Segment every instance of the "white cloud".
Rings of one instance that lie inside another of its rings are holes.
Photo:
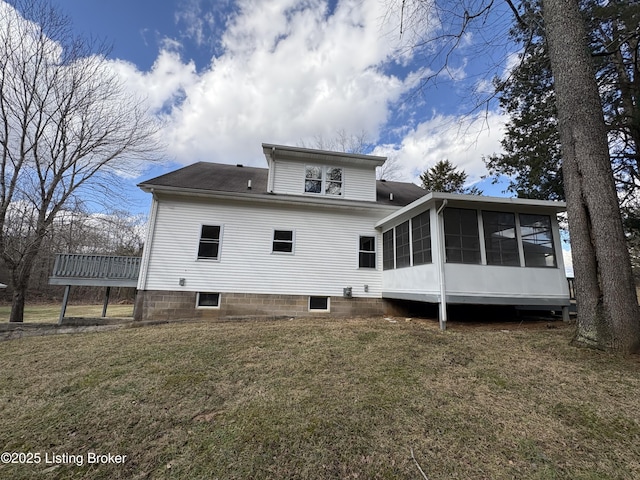
[[[400,168],[400,180],[419,183],[418,176],[439,161],[447,159],[457,167],[465,170],[471,183],[477,182],[486,171],[482,157],[502,151],[500,143],[503,133],[505,119],[497,113],[489,112],[480,114],[472,118],[465,118],[437,115],[406,132],[400,145],[380,145],[374,150],[374,154],[396,158]]]
[[[391,34],[396,26],[390,17],[381,22],[387,13],[384,3],[340,0],[331,12],[326,2],[318,0],[237,1],[235,13],[226,19],[226,29],[219,39],[222,50],[207,69],[197,72],[194,63],[182,60],[174,43],[162,50],[150,72],[140,72],[131,64],[116,62],[116,67],[133,89],[147,95],[152,109],[161,110],[166,127],[164,136],[169,146],[169,156],[184,164],[200,160],[263,165],[260,142],[297,144],[319,135],[330,137],[337,131],[366,132],[370,138],[377,139],[380,129],[387,123],[391,107],[415,82],[416,77],[407,71],[403,79],[388,73],[400,40]]]

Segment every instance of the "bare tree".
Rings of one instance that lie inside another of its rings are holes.
[[[136,163],[147,159],[157,150],[155,120],[147,114],[142,101],[129,95],[109,66],[105,49],[72,34],[70,21],[46,0],[16,0],[12,5],[2,2],[0,8],[0,254],[9,272],[13,294],[10,322],[21,322],[23,318],[25,297],[33,265],[43,241],[59,212],[77,196],[90,194],[96,196],[108,193],[118,173],[131,170]],[[16,218],[21,218],[18,238],[13,235],[16,231]]]
[[[640,325],[628,251],[624,236],[607,143],[607,134],[588,45],[584,18],[581,14],[578,0],[543,0],[543,28],[548,43],[558,111],[563,163],[563,171],[578,302],[577,342],[598,348],[623,352],[637,351],[640,347]],[[468,33],[491,28],[491,12],[499,6],[510,8],[516,20],[525,26],[531,20],[528,1],[498,0],[394,0],[401,11],[401,32],[407,29],[417,32],[421,47],[442,62],[439,69],[428,69],[422,86],[448,68],[450,58]]]
[[[334,151],[347,153],[366,154],[372,150],[373,146],[366,132],[363,130],[356,134],[349,133],[344,129],[338,129],[333,137],[326,137],[321,134],[315,135],[310,143],[300,139],[299,146],[305,148],[314,148],[327,151]],[[400,167],[397,155],[392,157],[388,157],[384,164],[376,169],[376,179],[395,180],[400,177]]]

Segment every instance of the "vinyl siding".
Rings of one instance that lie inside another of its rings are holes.
[[[340,198],[352,200],[369,201],[376,201],[376,186],[375,169],[371,168],[361,168],[350,166],[336,164],[335,166],[343,169],[343,194]],[[274,193],[299,195],[304,194],[305,166],[325,166],[317,163],[310,163],[287,161],[276,161],[274,180]]]
[[[161,198],[157,206],[155,225],[146,268],[145,284],[138,285],[143,290],[199,291],[249,293],[340,296],[344,287],[352,287],[354,297],[381,298],[382,265],[381,236],[373,227],[375,222],[386,215],[389,211],[335,209],[330,207],[282,206],[225,201],[189,200]],[[196,259],[201,225],[222,225],[219,261]],[[358,265],[359,235],[376,236],[376,269],[360,269]],[[294,230],[294,254],[272,254],[273,229]],[[179,278],[185,278],[185,286],[179,286]],[[369,285],[369,291],[365,293],[365,285]]]

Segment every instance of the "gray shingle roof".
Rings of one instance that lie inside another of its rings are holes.
[[[237,193],[261,195],[267,195],[267,187],[268,169],[206,162],[198,162],[163,175],[141,182],[138,186],[146,190],[155,187],[169,187],[173,189]],[[377,181],[377,203],[388,205],[404,206],[425,195],[426,191],[414,184],[410,183],[387,181]],[[251,189],[248,188],[248,180],[251,180]],[[393,193],[393,200],[389,195]]]

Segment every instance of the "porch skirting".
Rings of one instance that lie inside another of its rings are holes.
[[[329,296],[329,311],[309,311],[309,295],[256,294],[246,293],[220,293],[218,308],[207,307],[203,308],[196,308],[197,293],[181,291],[138,291],[136,301],[135,320],[164,320],[202,318],[247,317],[259,316],[322,317],[379,316],[392,313],[393,309],[383,298],[365,298],[361,297],[345,298],[341,296]]]

